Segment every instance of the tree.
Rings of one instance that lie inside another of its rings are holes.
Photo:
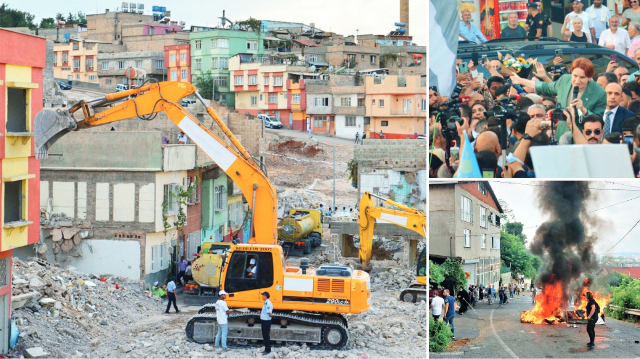
[[[33,21],[35,17],[33,14],[9,8],[7,4],[3,3],[0,6],[0,27],[5,27],[9,28],[18,27],[27,27],[33,30],[36,26]]]
[[[69,13],[66,20],[66,24],[76,24],[77,22],[76,18],[74,16],[70,11]]]
[[[56,26],[56,20],[53,18],[43,18],[40,23],[39,28],[45,29],[49,29],[57,27]]]
[[[445,274],[445,279],[443,284],[449,284],[449,286],[453,287],[453,291],[457,291],[461,287],[466,286],[467,280],[461,263],[456,260],[449,258],[442,264]]]
[[[87,22],[86,18],[86,14],[79,11],[77,14],[77,23],[80,24],[86,24]]]
[[[538,270],[542,262],[538,257],[532,255],[526,248],[524,244],[524,236],[520,235],[520,236],[509,233],[505,229],[510,227],[506,225],[501,234],[500,245],[502,266],[509,266],[511,269],[512,275],[523,274],[529,278],[535,278]]]
[[[435,287],[439,287],[440,284],[444,281],[445,277],[445,273],[443,267],[431,261],[429,261],[429,281],[431,286]]]
[[[65,21],[65,18],[63,14],[59,13],[57,13],[55,17],[55,20],[60,20]]]
[[[218,90],[214,87],[213,78],[211,71],[210,70],[205,73],[198,75],[194,78],[194,85],[196,86],[197,90],[204,98],[208,99],[213,100],[214,90]]]
[[[523,245],[526,243],[526,236],[522,233],[523,229],[523,224],[519,222],[507,222],[503,228],[504,231],[515,236],[521,241]]]
[[[255,19],[250,17],[248,20],[245,20],[237,22],[236,21],[236,25],[240,27],[242,29],[246,29],[250,28],[253,32],[260,33],[262,25],[262,24],[261,20]]]

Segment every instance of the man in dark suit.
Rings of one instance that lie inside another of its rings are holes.
[[[615,132],[622,132],[623,123],[630,118],[635,117],[635,113],[632,112],[621,106],[620,103],[622,100],[622,87],[616,83],[610,83],[604,88],[607,96],[606,107],[603,118],[604,124],[604,135]]]

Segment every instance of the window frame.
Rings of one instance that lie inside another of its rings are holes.
[[[234,76],[234,86],[243,86],[244,84],[244,76],[242,75],[238,76]]]
[[[471,248],[471,233],[470,229],[465,229],[467,228],[463,229],[464,236],[464,240],[463,245],[465,248]]]
[[[248,78],[248,85],[257,85],[257,75],[249,75]]]
[[[473,210],[473,203],[471,199],[463,195],[461,195],[461,199],[460,216],[461,221],[468,223],[473,223],[473,218],[472,214]],[[465,207],[467,210],[469,211],[465,211]]]
[[[301,95],[299,94],[292,94],[292,104],[300,104],[301,99]]]
[[[278,102],[277,98],[277,94],[269,94],[268,99],[268,103],[271,104],[277,104]]]
[[[272,86],[282,86],[283,77],[281,76],[275,76],[274,79],[274,85]]]
[[[194,45],[196,50],[200,50],[202,47],[202,45],[201,40],[195,40],[195,44]]]

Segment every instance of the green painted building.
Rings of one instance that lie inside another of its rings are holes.
[[[212,29],[214,30],[190,32],[191,54],[191,62],[192,76],[195,77],[211,70],[216,88],[215,99],[229,107],[235,108],[235,97],[233,91],[232,77],[228,68],[228,59],[237,54],[242,53],[260,55],[264,54],[264,45],[265,33],[258,33],[251,31],[246,31],[223,29]]]

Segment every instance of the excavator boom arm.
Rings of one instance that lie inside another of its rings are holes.
[[[359,259],[365,270],[370,272],[371,268],[370,260],[371,261],[373,243],[373,237],[376,221],[376,219],[386,221],[411,230],[426,238],[426,215],[422,212],[418,210],[387,199],[381,198],[384,202],[402,209],[394,209],[375,206],[371,197],[378,197],[365,191],[361,199],[359,207],[359,217],[358,221],[360,230],[359,237],[360,242],[359,255]]]
[[[106,103],[132,95],[136,96],[97,113],[91,115],[91,107],[84,101],[73,107],[68,111],[43,110],[35,118],[36,152],[40,154],[40,158],[45,157],[49,146],[58,139],[70,131],[94,127],[137,117],[146,120],[152,119],[157,112],[164,112],[173,123],[177,126],[225,172],[238,186],[247,200],[252,213],[252,233],[249,244],[277,244],[277,216],[276,212],[277,200],[275,190],[266,176],[260,169],[250,155],[220,119],[212,108],[207,106],[191,84],[176,82],[164,82],[145,85],[139,88],[108,95],[92,101]],[[176,102],[193,93],[201,100],[216,123],[230,139],[235,148],[228,145]],[[84,113],[84,119],[77,121],[70,115],[82,109]]]

